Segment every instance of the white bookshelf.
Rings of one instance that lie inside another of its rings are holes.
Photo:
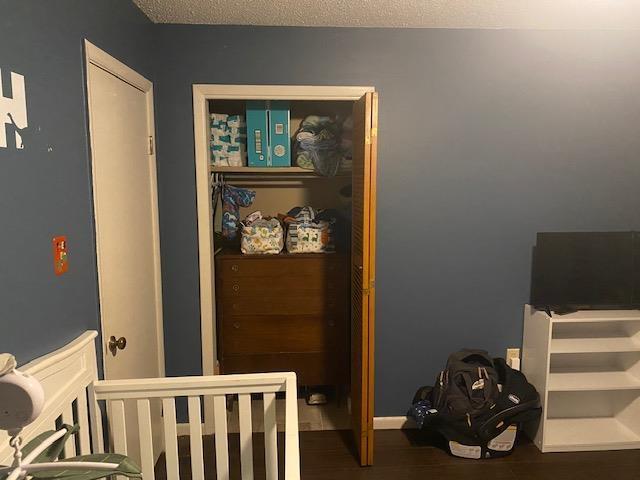
[[[584,311],[564,315],[548,314],[526,304],[524,312],[524,333],[522,357],[522,371],[540,393],[543,411],[539,425],[531,425],[528,433],[542,452],[584,451],[640,448],[640,310]]]

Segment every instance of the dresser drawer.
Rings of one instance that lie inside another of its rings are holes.
[[[301,275],[296,276],[282,275],[274,275],[270,277],[224,277],[219,280],[217,294],[223,297],[249,297],[253,298],[267,296],[281,297],[292,296],[309,296],[313,295],[330,296],[346,294],[348,286],[346,275],[320,275],[316,273],[312,275]]]
[[[347,289],[338,291],[331,295],[318,295],[296,296],[287,295],[285,299],[281,296],[274,297],[257,295],[253,298],[237,297],[220,299],[218,303],[218,315],[222,314],[223,316],[236,315],[319,315],[338,314],[349,315],[349,293]]]
[[[233,277],[263,277],[286,276],[290,277],[324,275],[338,273],[346,273],[348,266],[348,261],[346,256],[338,254],[317,254],[300,256],[294,255],[279,255],[275,256],[265,255],[243,256],[221,256],[216,259],[216,274],[224,278]]]
[[[323,316],[317,315],[273,315],[251,316],[223,316],[221,332],[223,341],[221,348],[223,356],[230,354],[302,353],[343,350],[347,349],[347,322],[344,314]]]
[[[346,355],[337,355],[332,352],[315,352],[313,353],[270,354],[254,355],[231,355],[224,357],[221,363],[221,369],[223,374],[244,373],[279,372],[294,371],[297,375],[297,385],[327,385],[348,384],[350,372],[348,365],[350,361]]]

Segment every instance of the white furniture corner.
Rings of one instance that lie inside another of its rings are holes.
[[[229,480],[233,459],[229,455],[229,443],[227,425],[226,395],[238,395],[240,421],[240,467],[243,480],[253,480],[254,455],[251,402],[261,402],[264,409],[264,456],[266,480],[300,480],[300,475],[296,376],[293,372],[238,375],[203,376],[98,381],[95,342],[97,332],[89,331],[64,347],[21,367],[21,371],[34,377],[42,384],[45,394],[45,406],[40,416],[23,430],[21,435],[26,442],[44,431],[53,430],[61,423],[80,425],[77,452],[75,442],[68,441],[64,450],[65,457],[108,451],[128,455],[141,465],[144,479],[151,480],[155,478],[154,429],[161,429],[166,471],[159,476],[173,480],[180,479],[176,419],[176,399],[185,398],[188,406],[191,479],[204,480],[204,456],[216,456],[216,479]],[[201,397],[212,397],[214,406],[215,452],[207,451],[202,436]],[[11,465],[14,456],[6,432],[0,430],[0,465]],[[151,403],[161,402],[164,414],[158,426],[152,421]],[[284,414],[284,447],[277,447],[282,440],[278,435],[277,415]],[[276,395],[279,391],[285,395],[284,412],[276,411]],[[100,401],[107,403],[107,420],[103,426]],[[279,450],[283,451],[283,464],[278,464]],[[103,427],[106,427],[108,443],[104,444]]]
[[[580,311],[564,315],[550,314],[526,305],[524,311],[524,327],[522,371],[540,393],[543,409],[539,425],[532,425],[527,432],[541,452],[591,451],[640,448],[640,310]]]

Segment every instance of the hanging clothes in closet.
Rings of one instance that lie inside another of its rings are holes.
[[[255,198],[256,192],[249,189],[228,185],[224,180],[223,175],[213,174],[213,178],[212,200],[214,216],[219,202],[222,201],[222,237],[228,240],[233,240],[237,237],[240,220],[240,207],[247,207],[251,205]]]

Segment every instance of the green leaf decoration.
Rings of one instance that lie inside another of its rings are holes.
[[[56,441],[36,457],[32,463],[37,463],[48,462],[57,460],[63,450],[65,444],[72,435],[79,431],[79,425],[70,426],[65,424],[61,427],[67,430],[66,431],[65,435]],[[45,440],[57,431],[46,431],[37,436],[22,447],[22,454],[24,458]]]
[[[66,480],[94,480],[116,475],[121,475],[130,478],[142,478],[141,470],[132,460],[123,455],[112,453],[104,453],[79,456],[62,460],[66,462],[89,462],[112,463],[117,465],[116,469],[106,470],[94,470],[90,469],[82,470],[76,469],[58,470],[45,470],[29,473],[34,479],[45,480],[61,479]],[[32,463],[55,462],[62,452],[66,441],[73,435],[79,431],[78,425],[71,426],[63,425],[66,430],[65,435],[56,441],[36,457]],[[40,434],[22,448],[23,459],[46,439],[56,432],[51,430]],[[9,474],[0,474],[0,480],[5,480]]]
[[[90,462],[113,463],[119,466],[112,470],[78,470],[74,469],[66,470],[45,470],[37,472],[33,472],[30,474],[33,478],[43,480],[53,480],[57,479],[70,480],[94,480],[104,478],[113,475],[122,475],[131,478],[142,478],[141,470],[132,460],[123,455],[112,453],[104,453],[79,456],[62,460],[65,462]]]
[[[36,457],[31,463],[35,463],[52,462],[57,460],[63,450],[65,444],[69,437],[79,431],[79,425],[70,426],[65,424],[62,428],[66,429],[65,435],[56,441]],[[22,457],[24,458],[29,454],[44,441],[57,431],[52,430],[50,431],[45,431],[34,438],[22,447]],[[0,474],[0,480],[5,480],[9,474]]]

